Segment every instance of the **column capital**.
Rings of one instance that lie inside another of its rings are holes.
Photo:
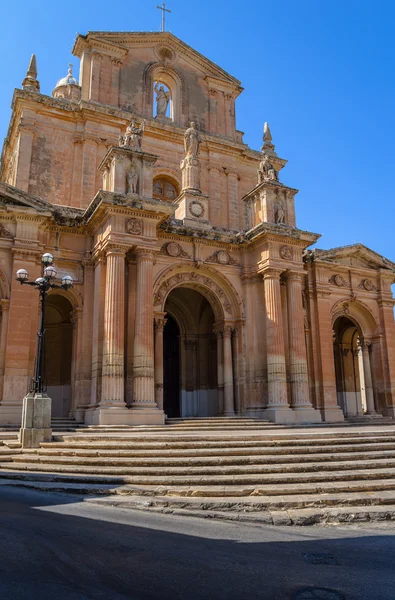
[[[156,330],[163,331],[164,328],[167,322],[167,319],[163,317],[155,317],[154,320],[154,325]]]
[[[105,246],[104,250],[107,258],[110,255],[117,255],[125,257],[128,247],[118,244],[117,244],[110,243]]]
[[[217,324],[219,323],[215,324],[214,323],[213,329],[213,333],[218,337],[216,338],[221,338],[223,333],[223,324]]]
[[[368,340],[358,340],[358,346],[363,350],[368,350],[371,348],[372,342]]]
[[[287,281],[291,281],[302,282],[306,274],[305,272],[295,271],[289,271],[287,270],[285,276],[286,274],[286,277]]]
[[[137,247],[135,249],[135,254],[138,259],[141,259],[154,260],[155,250],[151,248]]]
[[[223,336],[224,338],[231,337],[232,333],[234,332],[234,328],[233,325],[227,325],[227,324],[223,326]]]
[[[10,300],[8,299],[4,299],[3,297],[0,302],[3,313],[4,311],[8,311],[10,306]]]
[[[264,280],[264,281],[269,280],[280,280],[280,277],[284,271],[280,269],[273,268],[269,268],[267,269],[261,273]]]

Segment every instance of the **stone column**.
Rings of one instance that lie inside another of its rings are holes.
[[[153,328],[153,254],[152,250],[141,248],[136,249],[137,272],[136,293],[136,315],[134,344],[133,385],[133,402],[132,407],[136,409],[157,409],[155,401],[154,374],[154,351]]]
[[[313,408],[310,399],[308,374],[307,355],[305,342],[304,321],[304,315],[302,299],[302,281],[305,274],[297,272],[289,272],[287,275],[287,300],[288,322],[289,352],[289,365],[291,389],[291,406],[296,414],[296,421],[320,422],[321,418],[320,413]]]
[[[283,326],[281,297],[280,280],[281,271],[274,269],[269,269],[263,273],[266,313],[266,333],[268,393],[268,402],[264,415],[271,420],[278,422],[288,423],[294,421],[295,416],[293,412],[289,407],[287,396],[286,365]]]
[[[1,299],[2,317],[1,323],[0,342],[0,404],[3,398],[4,369],[5,367],[6,349],[8,327],[9,305],[10,302],[9,299]]]
[[[82,395],[80,386],[82,377],[81,375],[82,361],[82,315],[83,309],[79,307],[72,312],[71,323],[73,331],[72,332],[72,353],[71,376],[71,401],[69,411],[69,416],[75,416],[75,411],[80,401]]]
[[[224,379],[223,356],[223,345],[222,330],[221,326],[217,325],[212,328],[217,338],[217,378],[218,400],[218,414],[222,415],[224,411]]]
[[[233,371],[232,356],[231,338],[233,330],[233,326],[225,325],[223,329],[223,356],[224,398],[224,416],[235,416],[234,407]]]
[[[125,407],[124,400],[124,312],[125,288],[124,284],[125,278],[125,253],[122,247],[110,246],[106,252],[107,265],[106,274],[103,351],[102,380],[102,391],[100,408],[107,407]]]
[[[371,366],[370,357],[370,349],[371,343],[365,341],[361,343],[364,375],[367,410],[367,414],[372,415],[376,415],[374,399],[373,387]]]
[[[164,359],[163,350],[163,331],[167,320],[165,319],[164,316],[155,317],[155,370],[154,374],[155,388],[155,401],[159,409],[163,411],[163,386],[164,380],[163,363]]]

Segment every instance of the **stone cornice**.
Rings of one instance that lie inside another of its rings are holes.
[[[283,242],[281,241],[287,242],[290,238],[294,239],[295,245],[306,247],[305,248],[316,242],[321,236],[315,233],[302,230],[286,225],[268,223],[264,222],[259,224],[252,229],[244,233],[244,238],[246,242],[253,242],[265,240]]]
[[[90,228],[95,227],[97,219],[100,219],[104,214],[109,215],[113,213],[144,217],[156,220],[158,224],[174,213],[174,205],[153,199],[140,199],[123,194],[119,194],[100,190],[87,208],[84,215],[84,220]]]

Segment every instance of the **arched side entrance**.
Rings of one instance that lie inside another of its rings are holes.
[[[59,417],[67,417],[71,409],[71,372],[72,362],[73,328],[71,317],[73,308],[69,300],[62,295],[48,295],[46,302],[45,317],[44,379],[47,386],[47,392],[52,400],[52,416]]]
[[[371,342],[366,339],[357,321],[347,315],[341,315],[336,318],[333,325],[334,341],[334,355],[338,404],[346,417],[353,417],[365,414],[376,414],[371,361]]]
[[[168,296],[165,305],[167,320],[164,330],[164,410],[168,417],[204,417],[215,416],[222,412],[219,399],[217,372],[217,340],[213,330],[215,319],[213,310],[209,302],[199,291],[185,287],[176,287]]]

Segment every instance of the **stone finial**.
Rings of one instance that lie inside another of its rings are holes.
[[[261,149],[263,153],[270,155],[277,156],[277,155],[274,150],[275,146],[272,142],[272,137],[269,125],[266,121],[264,124],[263,139],[263,144]]]
[[[33,91],[39,92],[40,88],[39,80],[38,82],[37,77],[37,67],[36,58],[35,54],[32,54],[30,60],[27,72],[25,77],[22,83],[22,87],[24,90]]]

